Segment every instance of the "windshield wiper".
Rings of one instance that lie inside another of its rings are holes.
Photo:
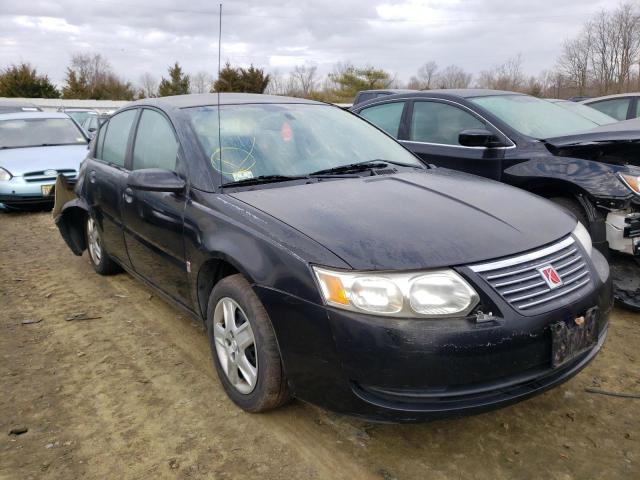
[[[243,186],[260,184],[267,183],[273,183],[294,180],[306,179],[310,178],[306,175],[291,176],[285,175],[260,175],[260,176],[224,183],[223,182],[222,187]]]
[[[334,167],[317,171],[310,174],[310,176],[314,176],[328,174],[337,174],[346,172],[359,171],[383,168],[393,165],[412,168],[422,169],[423,167],[419,165],[410,164],[388,160],[378,159],[374,159],[370,160],[364,161]]]

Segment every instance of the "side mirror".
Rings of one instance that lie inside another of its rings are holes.
[[[147,169],[135,170],[130,173],[127,179],[127,186],[135,190],[144,191],[160,192],[183,193],[186,187],[186,182],[174,172],[169,170],[151,168]]]
[[[459,145],[470,147],[494,147],[501,146],[502,144],[495,134],[485,129],[467,129],[460,132],[458,139]]]

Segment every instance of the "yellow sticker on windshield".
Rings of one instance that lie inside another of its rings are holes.
[[[239,181],[247,179],[251,179],[254,178],[253,173],[249,170],[238,170],[240,171],[233,172],[232,175],[234,181]]]

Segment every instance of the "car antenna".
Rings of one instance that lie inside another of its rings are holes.
[[[218,130],[219,143],[218,147],[219,155],[219,164],[220,184],[222,184],[222,154],[221,131],[220,97],[220,88],[222,84],[220,80],[221,64],[221,49],[222,27],[222,2],[219,5],[219,30],[218,53],[218,88],[216,88],[217,94],[217,100]]]

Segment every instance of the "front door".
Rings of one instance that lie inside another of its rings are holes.
[[[183,219],[186,202],[186,195],[172,193],[139,191],[126,187],[123,196],[123,210],[124,236],[128,253],[135,271],[149,281],[175,299],[185,304],[189,303],[189,291],[183,241]],[[158,168],[177,171],[179,145],[174,129],[168,118],[158,110],[145,107],[141,114],[133,142],[131,161],[131,170]]]
[[[409,127],[406,135],[401,135],[400,140],[407,148],[426,162],[439,166],[462,171],[498,180],[500,179],[502,170],[501,160],[504,152],[504,148],[469,147],[460,145],[458,141],[459,134],[464,130],[471,129],[486,129],[493,131],[492,127],[466,109],[454,104],[442,101],[432,100],[416,101],[408,106],[409,110],[406,115],[409,120]]]

